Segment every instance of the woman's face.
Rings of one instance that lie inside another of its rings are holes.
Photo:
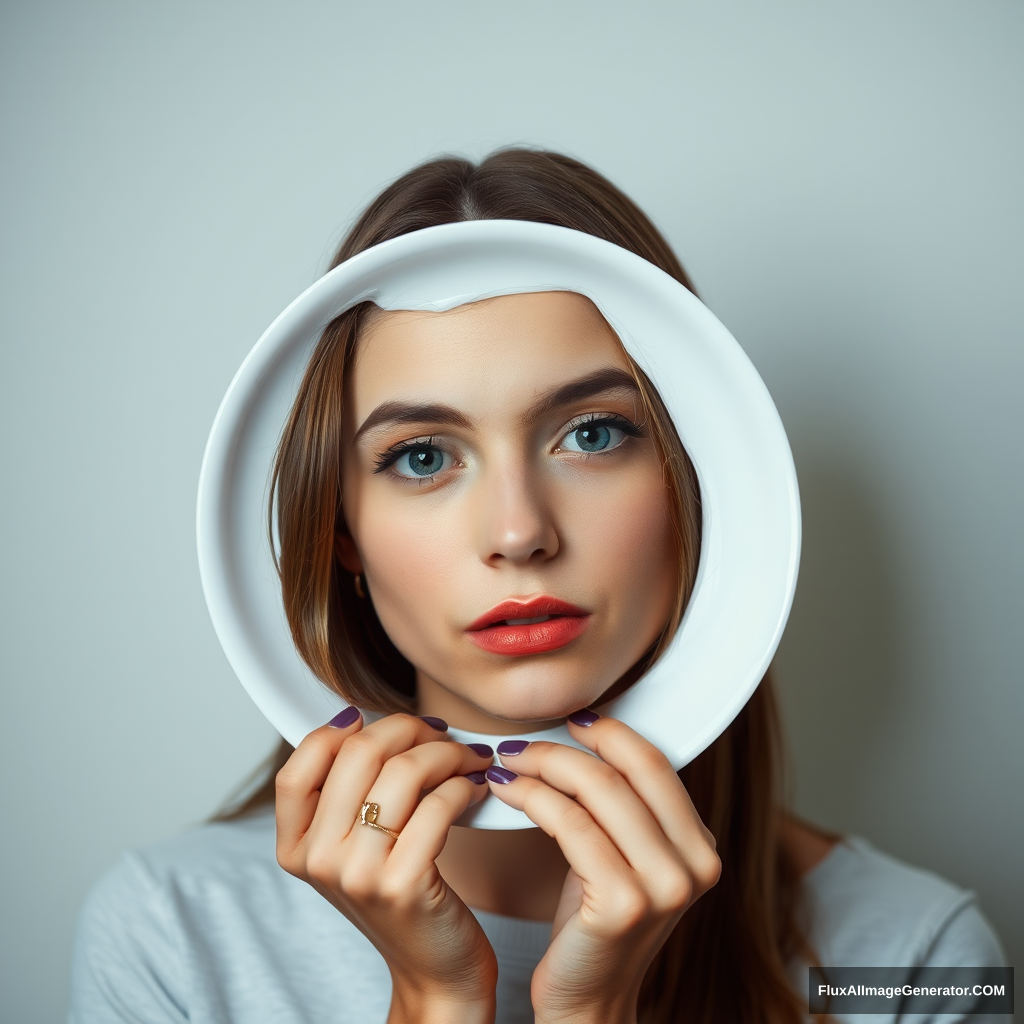
[[[417,669],[419,704],[464,729],[509,734],[520,723],[543,723],[598,701],[655,641],[671,614],[677,586],[669,501],[660,458],[646,426],[643,407],[619,341],[591,301],[575,293],[553,292],[497,297],[443,312],[395,312],[375,314],[363,332],[348,380],[343,503],[351,538],[339,537],[338,554],[347,569],[362,572],[379,619],[396,646]]]

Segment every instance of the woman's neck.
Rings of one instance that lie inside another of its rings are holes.
[[[556,842],[539,828],[516,830],[486,830],[455,826],[437,863],[443,877],[464,902],[473,908],[513,917],[544,921],[553,920],[568,869],[568,865]],[[518,723],[497,719],[470,705],[421,673],[417,681],[417,713],[440,718],[459,729],[498,736],[524,735],[559,723],[553,722]]]
[[[556,842],[539,828],[509,831],[486,830],[455,826],[450,831],[448,841],[437,862],[440,872],[451,887],[469,907],[507,916],[542,921],[553,921],[569,866]]]

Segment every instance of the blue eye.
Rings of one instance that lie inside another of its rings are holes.
[[[583,424],[567,434],[562,442],[561,447],[566,450],[583,453],[594,453],[613,449],[619,446],[626,436],[626,432],[621,428],[608,423],[595,421]]]
[[[401,476],[413,479],[429,477],[436,474],[451,464],[451,458],[439,448],[428,445],[421,445],[406,449],[393,464],[395,471]]]

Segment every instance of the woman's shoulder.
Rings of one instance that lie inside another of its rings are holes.
[[[828,855],[803,877],[803,897],[808,937],[823,963],[840,966],[917,965],[934,964],[944,966],[1001,965],[1005,958],[993,929],[979,909],[975,895],[932,872],[906,863],[879,850],[862,837],[849,837],[838,842]]]
[[[142,1020],[170,1024],[192,1019],[238,1019],[283,1022],[329,1019],[338,994],[330,984],[310,985],[298,996],[290,991],[294,976],[310,972],[332,979],[343,964],[349,985],[358,989],[352,1004],[371,1019],[386,1013],[386,974],[366,939],[311,888],[286,873],[276,863],[273,814],[260,813],[236,821],[208,824],[181,835],[123,855],[94,886],[80,913],[73,954],[71,1022]]]
[[[197,879],[225,879],[238,882],[241,873],[277,868],[275,848],[275,821],[272,808],[266,808],[234,820],[208,822],[168,838],[125,854],[126,861],[133,862],[155,880],[188,884]]]
[[[122,852],[118,859],[100,878],[91,891],[87,904],[101,897],[131,890],[140,896],[163,884],[188,884],[192,879],[229,874],[232,863],[249,868],[266,863],[274,858],[274,820],[271,814],[259,813],[236,821],[206,823],[165,839]]]
[[[94,885],[83,907],[83,918],[99,917],[108,922],[125,915],[136,924],[148,916],[187,912],[190,905],[251,890],[254,884],[278,881],[283,874],[276,864],[273,815],[260,813],[237,821],[209,823],[145,847],[124,852]]]

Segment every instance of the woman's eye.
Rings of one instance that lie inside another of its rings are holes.
[[[449,467],[452,461],[451,456],[434,446],[424,445],[410,448],[403,452],[393,464],[394,470],[401,476],[412,479],[418,479],[432,476]]]
[[[613,449],[619,446],[626,436],[626,432],[621,428],[608,423],[598,422],[584,424],[569,432],[562,441],[560,447],[565,450],[584,453],[593,453]]]

